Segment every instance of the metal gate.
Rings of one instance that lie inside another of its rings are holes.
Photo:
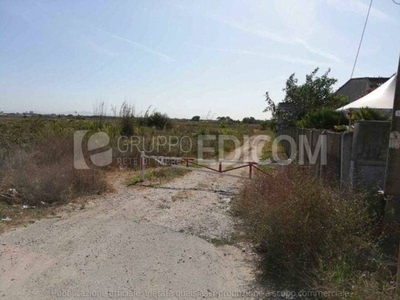
[[[140,160],[140,180],[144,181],[145,176],[145,172],[146,160],[153,159],[158,165],[184,169],[193,171],[209,173],[216,174],[233,177],[242,178],[252,179],[254,174],[254,170],[264,173],[267,173],[260,168],[258,162],[250,162],[227,160],[210,160],[194,158],[184,157],[174,157],[162,156],[146,155],[144,151],[141,151]],[[245,176],[230,174],[227,173],[241,168],[248,168],[249,171],[248,176]],[[230,167],[224,169],[223,167],[224,163],[230,165]],[[208,166],[210,164],[217,164],[216,168]]]

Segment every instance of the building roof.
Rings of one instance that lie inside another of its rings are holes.
[[[358,99],[367,94],[387,81],[391,77],[362,77],[358,78],[352,78],[350,79],[336,91],[336,94],[346,96],[349,103],[354,101]]]
[[[397,75],[393,75],[390,79],[380,86],[371,92],[357,100],[350,103],[336,110],[339,111],[349,109],[358,109],[364,107],[368,107],[376,109],[392,110],[393,106],[394,96],[396,87]]]
[[[292,103],[283,102],[279,102],[277,108],[278,110],[285,111],[290,110],[292,107]]]

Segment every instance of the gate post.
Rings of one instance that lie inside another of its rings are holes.
[[[145,153],[146,152],[142,151],[140,153],[140,181],[144,181],[144,173],[145,157]]]

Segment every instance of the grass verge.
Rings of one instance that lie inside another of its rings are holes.
[[[179,168],[169,167],[161,167],[152,169],[145,171],[145,175],[144,176],[146,181],[150,181],[151,184],[160,184],[168,182],[176,178],[181,177],[188,173],[190,171]],[[129,186],[135,185],[141,182],[140,178],[140,174],[136,174],[130,178],[126,181],[126,185]]]
[[[73,167],[73,140],[63,135],[52,135],[43,140],[32,143],[29,148],[16,151],[13,156],[6,157],[2,163],[0,174],[0,226],[2,230],[6,227],[22,224],[39,219],[47,215],[55,206],[68,203],[72,199],[81,196],[96,194],[106,191],[108,187],[101,170],[97,169],[89,170],[79,170]]]
[[[246,233],[257,247],[261,258],[260,266],[263,274],[263,281],[273,284],[276,288],[299,290],[338,291],[344,292],[342,299],[393,299],[393,276],[387,267],[379,246],[379,238],[375,231],[376,217],[371,208],[369,195],[362,193],[351,193],[327,186],[303,170],[291,166],[277,169],[245,185],[240,195],[234,203],[233,211],[244,219]]]

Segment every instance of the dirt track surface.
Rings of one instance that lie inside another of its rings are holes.
[[[20,228],[0,236],[0,299],[172,299],[258,299],[253,285],[255,275],[254,262],[255,256],[248,244],[230,245],[234,231],[235,220],[229,213],[232,198],[237,192],[244,179],[235,178],[197,172],[192,173],[156,188],[139,186],[126,187],[121,180],[115,183],[118,193],[102,195],[88,202],[83,210],[70,205],[59,218],[42,220],[25,228]],[[255,148],[245,144],[239,151],[244,151],[245,156],[262,148],[262,141]],[[236,170],[234,174],[246,174],[246,170]]]

